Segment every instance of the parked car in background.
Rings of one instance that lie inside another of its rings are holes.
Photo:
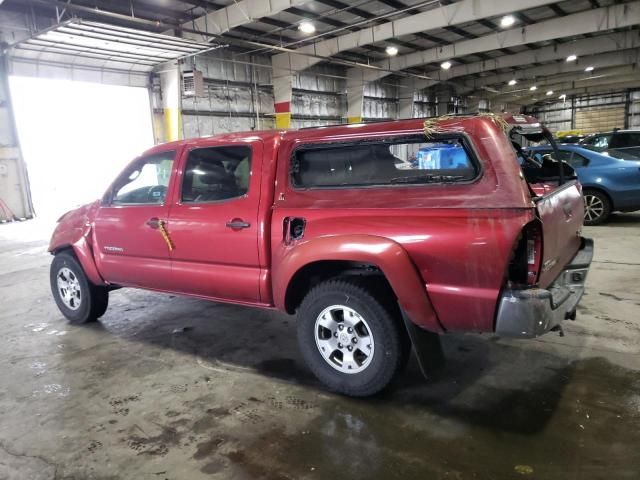
[[[628,150],[606,149],[588,145],[559,145],[560,160],[565,161],[573,167],[583,188],[585,203],[584,221],[585,225],[597,225],[605,222],[612,211],[634,211],[640,209],[640,157],[631,154]],[[537,160],[541,160],[543,155],[552,154],[552,148],[548,145],[527,148]]]
[[[626,152],[640,157],[640,130],[613,130],[615,131],[590,135],[580,141],[581,145],[596,147],[602,149],[614,149]]]

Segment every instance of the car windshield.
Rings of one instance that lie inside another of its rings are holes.
[[[603,147],[599,147],[590,145],[583,145],[582,148],[597,152],[610,157],[618,159],[627,160],[631,160],[636,161],[640,160],[640,156],[634,155],[628,152],[623,150],[613,149],[608,149]]]

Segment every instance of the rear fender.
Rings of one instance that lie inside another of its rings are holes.
[[[314,262],[331,260],[360,262],[376,266],[382,271],[394,292],[402,309],[413,323],[429,331],[438,332],[443,331],[427,293],[424,283],[407,252],[401,245],[387,238],[370,235],[357,234],[320,237],[291,246],[274,269],[273,285],[275,306],[285,311],[286,293],[291,282],[296,273],[305,266]]]

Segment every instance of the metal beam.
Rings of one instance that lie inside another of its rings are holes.
[[[513,92],[506,92],[486,97],[494,101],[499,98],[502,101],[531,101],[531,99],[536,99],[536,101],[543,101],[546,97],[546,91],[550,90],[554,92],[552,98],[558,98],[558,95],[567,94],[567,92],[586,88],[594,88],[608,86],[613,84],[633,82],[640,83],[640,78],[636,66],[630,66],[615,70],[618,71],[607,74],[586,78],[577,77],[573,79],[566,79],[563,81],[550,82],[540,86],[535,93],[526,90],[522,91],[518,94]]]
[[[198,18],[191,22],[184,23],[182,27],[211,34],[218,35],[224,34],[234,28],[259,20],[260,18],[272,16],[286,9],[307,3],[310,0],[281,0],[275,1],[253,0],[238,0],[225,7],[211,12]],[[187,35],[194,39],[194,34],[188,33]],[[202,39],[196,35],[195,38]]]
[[[463,86],[468,89],[475,90],[488,86],[495,85],[504,85],[512,79],[516,79],[521,83],[528,80],[535,81],[536,78],[548,78],[551,76],[569,73],[584,72],[586,67],[590,66],[594,67],[593,75],[597,74],[600,69],[615,66],[636,64],[640,63],[640,49],[628,49],[601,54],[581,57],[576,62],[566,62],[562,56],[560,61],[546,65],[538,66],[524,69],[513,72],[491,75],[470,80],[464,82]]]
[[[624,79],[618,83],[613,83],[597,86],[587,86],[564,90],[562,93],[567,95],[567,97],[574,96],[620,92],[630,89],[635,89],[640,88],[640,80],[636,79]],[[547,102],[547,98],[537,98],[525,98],[509,100],[509,103],[511,103],[524,106]],[[556,95],[553,103],[558,102],[558,97]]]
[[[542,95],[547,91],[551,90],[556,91],[560,94],[562,89],[569,89],[584,85],[588,86],[602,84],[628,76],[638,75],[638,64],[633,64],[603,69],[596,74],[588,72],[580,72],[568,73],[546,78],[536,82],[531,81],[511,87],[507,87],[498,93],[489,96],[489,98],[493,98],[501,96],[529,96],[534,97]],[[538,87],[533,92],[529,89],[534,86]]]
[[[440,62],[472,54],[538,42],[542,42],[559,38],[599,32],[638,25],[640,21],[640,0],[629,3],[594,9],[517,28],[484,36],[473,40],[462,41],[449,45],[388,59],[374,64],[386,70],[362,72],[362,79],[363,83],[379,79],[387,75],[389,71],[397,71],[434,62]],[[568,43],[554,47],[558,49],[569,47],[573,44]]]
[[[338,53],[365,45],[390,39],[395,37],[428,31],[433,29],[449,27],[484,18],[488,18],[554,3],[554,0],[512,0],[508,2],[480,2],[476,0],[463,0],[449,5],[443,6],[388,22],[383,24],[365,28],[354,32],[321,41],[298,48],[294,53],[278,54],[273,57],[274,68],[280,65],[286,65],[289,70],[300,71],[319,62],[318,58],[328,58]],[[475,39],[467,42],[474,42],[479,41]]]
[[[583,39],[560,45],[543,47],[535,51],[528,51],[510,55],[501,56],[491,60],[478,62],[455,66],[448,71],[442,70],[427,73],[434,79],[418,81],[416,86],[418,90],[461,77],[501,69],[528,66],[539,63],[547,63],[552,61],[563,60],[570,54],[578,55],[578,61],[582,61],[583,57],[608,52],[622,51],[627,49],[640,48],[640,30],[631,31],[609,34]],[[512,75],[517,77],[517,72]]]

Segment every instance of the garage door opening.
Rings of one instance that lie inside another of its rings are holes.
[[[119,171],[130,161],[145,149],[153,145],[153,136],[148,92],[146,88],[118,86],[72,81],[13,76],[9,80],[18,133],[29,176],[30,186],[36,214],[42,218],[51,219],[76,206],[99,198]]]

